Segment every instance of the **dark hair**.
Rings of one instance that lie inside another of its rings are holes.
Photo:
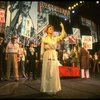
[[[32,42],[31,40],[29,44],[30,47],[30,44],[34,44],[33,40]]]

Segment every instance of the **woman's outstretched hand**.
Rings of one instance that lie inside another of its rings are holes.
[[[63,34],[64,32],[64,37],[68,35],[67,34],[65,31],[64,26],[62,22],[60,22],[60,25],[62,29]]]
[[[64,28],[64,26],[62,22],[60,22],[61,29],[62,28]]]

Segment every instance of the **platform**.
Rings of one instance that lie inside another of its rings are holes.
[[[60,77],[80,77],[80,68],[78,67],[65,66],[59,66],[59,71]]]

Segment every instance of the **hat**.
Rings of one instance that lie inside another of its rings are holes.
[[[35,44],[34,43],[33,41],[30,41],[29,45],[31,44]]]
[[[17,39],[17,36],[13,34],[11,35],[11,39]]]
[[[5,38],[1,37],[0,36],[0,40],[3,40]]]
[[[23,44],[20,40],[19,44]]]

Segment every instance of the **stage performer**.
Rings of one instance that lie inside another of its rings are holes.
[[[58,64],[57,53],[56,49],[57,47],[57,42],[58,42],[63,39],[65,39],[63,38],[67,35],[65,31],[63,23],[61,21],[60,25],[62,30],[60,35],[55,37],[53,36],[54,34],[54,27],[51,25],[47,25],[47,27],[45,31],[47,34],[48,35],[42,38],[41,49],[41,57],[43,61],[42,69],[41,84],[40,92],[50,94],[48,95],[57,94],[55,93],[61,90],[61,86],[59,72],[59,67],[58,69],[59,64],[58,66],[59,62]]]

